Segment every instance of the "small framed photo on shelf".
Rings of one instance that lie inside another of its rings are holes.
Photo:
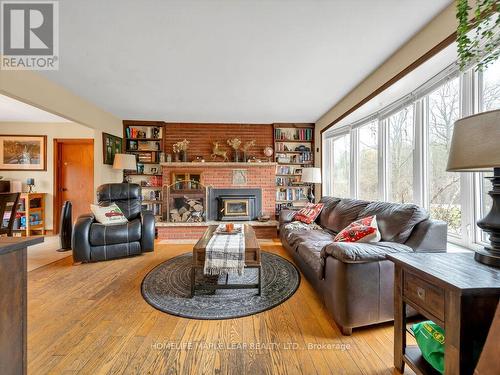
[[[150,173],[153,174],[157,174],[158,170],[156,167],[152,167],[151,169],[150,167]]]

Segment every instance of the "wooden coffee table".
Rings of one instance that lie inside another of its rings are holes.
[[[261,295],[262,283],[261,250],[254,230],[250,225],[244,224],[245,250],[245,268],[258,268],[258,282],[255,284],[228,284],[228,275],[226,275],[226,284],[201,284],[204,289],[212,290],[219,289],[258,289],[258,295]],[[197,242],[193,248],[193,262],[191,272],[191,298],[194,294],[196,277],[196,269],[204,268],[206,246],[213,235],[218,226],[216,225],[210,225],[205,232],[201,239]]]

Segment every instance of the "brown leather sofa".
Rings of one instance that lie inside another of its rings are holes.
[[[431,220],[426,210],[415,205],[367,201],[329,197],[325,197],[320,201],[326,205],[315,222],[320,226],[315,229],[297,227],[291,223],[296,212],[288,210],[281,210],[279,220],[281,241],[303,273],[321,297],[325,305],[344,335],[350,335],[354,328],[393,320],[393,295],[394,273],[393,263],[385,258],[387,253],[408,252],[446,252],[447,224],[441,221]],[[376,243],[337,243],[332,241],[335,235],[353,221],[371,215],[377,215],[377,221],[381,235],[381,241]]]

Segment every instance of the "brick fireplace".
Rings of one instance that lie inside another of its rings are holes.
[[[255,196],[260,200],[256,206],[265,214],[273,216],[275,203],[275,177],[276,163],[269,162],[253,163],[209,162],[173,162],[161,164],[162,168],[164,192],[164,200],[168,195],[166,191],[167,187],[174,182],[172,176],[185,174],[200,176],[200,182],[210,191],[232,192],[232,194],[245,193]],[[194,223],[170,222],[163,222],[157,223],[158,238],[162,240],[177,240],[198,239],[209,224],[215,223],[213,214],[209,215],[211,207],[207,206],[216,204],[214,199],[207,198],[205,210],[206,221]],[[250,224],[254,226],[258,237],[263,238],[276,237],[276,222],[260,223],[251,220]],[[168,204],[164,201],[164,220],[167,221],[169,213],[165,212],[168,208]]]

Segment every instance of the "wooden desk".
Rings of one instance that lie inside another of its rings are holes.
[[[26,374],[26,366],[27,340],[26,336],[27,320],[27,275],[26,252],[27,247],[44,241],[43,237],[22,238],[10,237],[0,237],[0,374],[5,375]]]
[[[478,359],[473,356],[473,347],[483,346],[495,312],[500,294],[500,269],[491,268],[475,261],[473,253],[406,254],[392,254],[387,257],[395,263],[394,356],[394,365],[398,371],[403,372],[405,363],[418,374],[439,374],[423,358],[418,347],[406,345],[406,305],[410,305],[426,318],[441,326],[445,331],[445,374],[472,374]]]

